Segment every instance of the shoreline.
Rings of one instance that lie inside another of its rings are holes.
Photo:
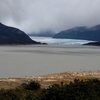
[[[12,79],[30,79],[37,80],[45,78],[43,79],[47,78],[46,77],[50,79],[50,78],[53,79],[62,79],[67,78],[65,76],[76,78],[79,77],[89,77],[90,79],[90,77],[94,78],[92,77],[96,78],[100,78],[100,70],[94,71],[91,70],[87,71],[70,71],[58,73],[46,74],[46,75],[32,76],[18,77],[14,77],[4,78],[0,78],[0,81],[5,81],[6,79],[9,80],[15,81]],[[60,77],[58,76],[62,76],[62,78]],[[57,76],[57,77],[56,78],[56,76]]]
[[[96,70],[98,71],[79,71],[71,72],[67,71],[69,72],[57,73],[51,74],[39,76],[29,76],[21,78],[18,77],[14,78],[15,77],[11,78],[0,78],[0,88],[4,88],[7,89],[11,88],[15,88],[19,86],[23,83],[27,83],[31,81],[36,81],[40,83],[42,88],[46,88],[51,85],[54,84],[60,84],[63,80],[63,82],[68,84],[69,82],[74,81],[75,77],[77,79],[84,80],[93,79],[95,78],[100,79],[100,70]]]

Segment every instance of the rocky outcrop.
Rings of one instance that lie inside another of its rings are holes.
[[[7,26],[2,24],[1,22],[0,25],[0,45],[13,44],[41,44],[41,43],[34,41],[24,32],[16,28]]]

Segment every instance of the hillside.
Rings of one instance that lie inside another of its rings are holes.
[[[2,24],[1,22],[0,25],[0,43],[1,45],[10,44],[41,44],[37,42],[35,41],[34,41],[31,39],[30,38],[27,34],[20,30],[16,28],[7,26]]]
[[[59,33],[54,35],[53,38],[59,38],[72,39],[76,39],[87,40],[96,41],[100,41],[100,25],[96,25],[96,26],[90,28],[83,26],[85,27],[77,27],[73,28],[63,31],[59,32]]]
[[[96,46],[100,46],[100,41],[96,42],[90,42],[82,45],[87,45]]]

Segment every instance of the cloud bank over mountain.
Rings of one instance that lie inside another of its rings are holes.
[[[52,31],[58,32],[62,30],[64,30],[77,26],[93,26],[99,24],[100,24],[100,0],[0,0],[0,22],[1,22],[7,25],[13,26],[19,28],[27,33],[37,32],[45,30],[54,30]]]

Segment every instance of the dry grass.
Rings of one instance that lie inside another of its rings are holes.
[[[0,81],[0,90],[1,88],[8,89],[14,88],[18,86],[18,83],[16,82],[10,82]]]
[[[86,80],[93,79],[95,78],[100,79],[100,72],[97,71],[97,74],[96,72],[92,72],[88,71],[90,72],[84,72],[86,75],[83,75],[83,72],[79,72],[78,71],[78,75],[77,72],[70,72],[60,73],[48,75],[41,76],[35,77],[21,78],[16,78],[4,79],[0,79],[0,88],[8,89],[13,88],[15,88],[23,83],[26,83],[30,81],[38,81],[41,85],[42,88],[46,88],[51,85],[56,84],[61,84],[62,81],[64,84],[69,84],[72,80],[73,82],[75,78],[78,79],[86,81]]]

